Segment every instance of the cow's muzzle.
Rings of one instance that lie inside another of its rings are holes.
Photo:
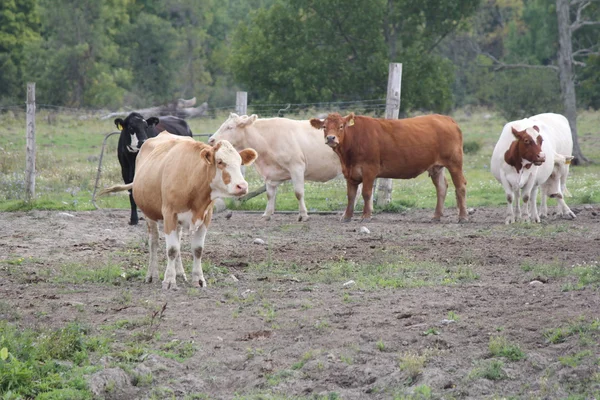
[[[247,182],[243,182],[236,185],[235,185],[233,194],[236,196],[242,196],[248,193],[248,184]]]
[[[128,151],[132,153],[135,153],[139,152],[140,149],[136,147],[133,147],[129,145],[128,144],[127,149]]]
[[[325,144],[329,145],[331,147],[335,147],[339,144],[338,143],[335,136],[331,135],[330,135],[326,137],[326,141]]]

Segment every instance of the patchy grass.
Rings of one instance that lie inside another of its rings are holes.
[[[511,361],[518,361],[527,358],[525,354],[518,345],[509,342],[507,338],[503,336],[492,336],[490,338],[488,348],[492,356],[497,357],[503,357]]]

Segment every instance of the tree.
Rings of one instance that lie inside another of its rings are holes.
[[[258,10],[248,24],[240,24],[233,41],[231,67],[236,80],[250,89],[256,100],[267,102],[313,102],[337,100],[355,100],[379,97],[385,94],[387,69],[388,62],[404,62],[403,109],[424,108],[442,111],[451,107],[450,79],[452,67],[433,51],[443,38],[461,26],[460,22],[476,9],[479,0],[456,0],[451,2],[438,0],[376,0],[367,5],[361,0],[281,0],[264,10]]]
[[[518,38],[513,35],[511,44],[510,35],[506,48],[513,50],[510,54],[493,55],[488,52],[482,51],[481,53],[492,59],[495,71],[512,69],[533,68],[551,69],[558,73],[564,113],[570,123],[574,145],[573,152],[575,165],[589,161],[582,153],[578,140],[576,120],[577,101],[576,96],[576,67],[585,67],[590,57],[600,55],[600,45],[597,39],[598,31],[591,31],[595,26],[600,25],[599,0],[557,0],[553,6],[542,0],[534,0],[525,3],[523,16],[527,19],[527,12],[530,14],[524,32],[528,33]],[[546,18],[554,7],[555,11],[553,19]],[[547,37],[555,37],[550,42]],[[577,49],[572,49],[575,42]]]
[[[571,127],[574,148],[572,153],[575,157],[574,164],[584,163],[589,161],[582,153],[578,140],[576,120],[577,116],[577,105],[575,87],[575,75],[573,69],[574,64],[585,66],[585,62],[577,59],[580,57],[584,57],[592,55],[600,55],[600,50],[598,41],[586,48],[580,48],[573,52],[572,42],[576,31],[584,27],[589,26],[600,25],[600,21],[592,21],[586,18],[584,11],[591,5],[593,0],[556,0],[556,7],[559,37],[558,67],[562,98],[564,103],[565,113]],[[576,6],[575,13],[571,12],[571,6]],[[572,16],[574,13],[574,21]]]
[[[35,40],[39,37],[39,15],[35,6],[36,0],[3,0],[0,4],[0,84],[2,91],[0,98],[23,97],[25,88],[23,77],[23,70],[25,59],[24,50],[26,43]]]

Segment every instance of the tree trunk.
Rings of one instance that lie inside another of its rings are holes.
[[[590,161],[582,154],[578,141],[577,126],[576,121],[577,117],[576,100],[572,58],[572,40],[571,23],[569,11],[569,0],[556,0],[557,18],[558,26],[559,42],[558,61],[561,95],[563,102],[565,115],[570,124],[573,141],[573,153],[574,159],[572,164],[576,165]]]

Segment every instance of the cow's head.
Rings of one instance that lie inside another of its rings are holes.
[[[543,138],[539,133],[539,128],[535,124],[533,127],[520,131],[513,126],[511,128],[513,134],[517,140],[516,144],[518,153],[522,159],[527,161],[535,165],[539,166],[545,161],[546,157],[542,149]]]
[[[354,120],[355,116],[353,112],[344,117],[337,113],[331,113],[323,121],[314,118],[309,121],[314,128],[324,130],[325,143],[332,148],[337,147],[343,140],[346,128],[354,125]]]
[[[242,149],[245,145],[245,128],[253,124],[258,118],[256,114],[250,116],[244,115],[240,116],[232,112],[229,117],[209,139],[207,143],[212,146],[220,140],[227,140],[237,149]]]
[[[231,143],[225,140],[221,140],[212,147],[206,147],[201,151],[201,155],[204,161],[210,165],[216,167],[216,173],[210,185],[211,189],[211,199],[215,199],[221,197],[238,197],[247,193],[248,189],[248,184],[242,175],[241,170],[241,165],[251,165],[258,156],[257,152],[250,148],[237,152]]]
[[[147,131],[159,123],[159,119],[153,116],[146,121],[140,113],[132,113],[124,119],[118,118],[114,120],[115,125],[121,132],[122,137],[129,142],[126,147],[129,152],[133,153],[137,153],[140,149],[144,142],[148,139],[148,135]]]

